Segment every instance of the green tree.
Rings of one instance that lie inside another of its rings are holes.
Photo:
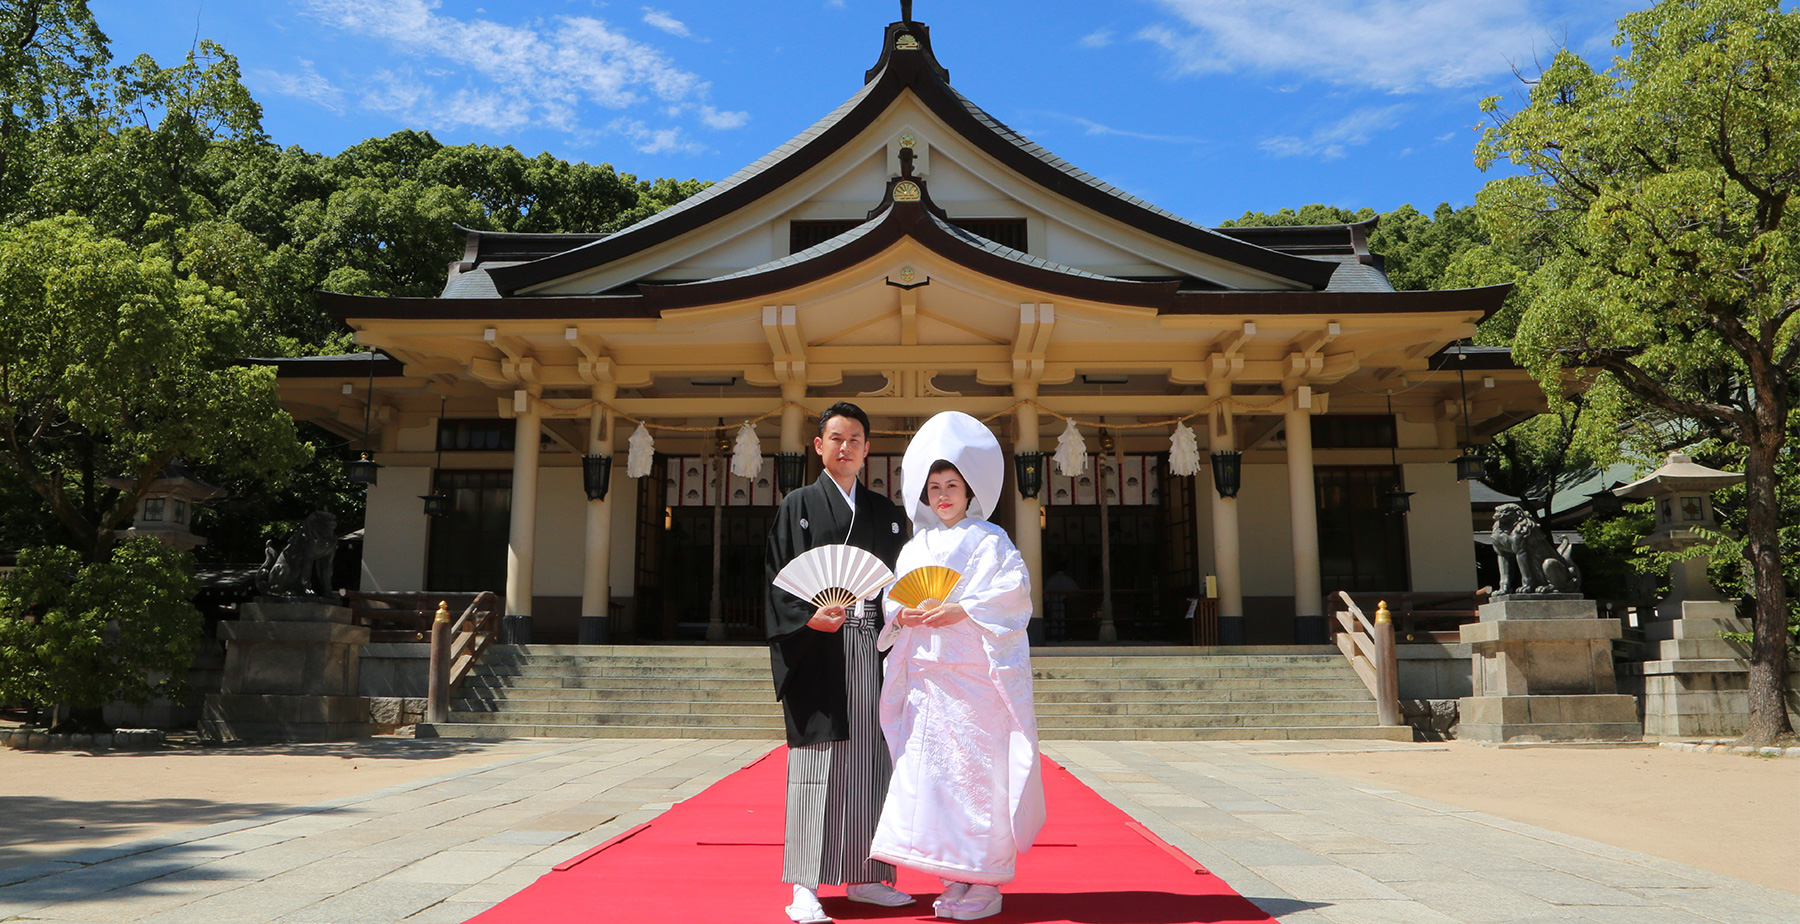
[[[0,202],[18,202],[32,183],[34,163],[28,149],[36,131],[56,122],[91,117],[96,107],[88,86],[101,76],[110,58],[106,36],[99,29],[84,0],[11,0],[0,7]]]
[[[80,552],[56,546],[21,551],[16,572],[0,581],[0,700],[72,707],[75,730],[89,730],[98,725],[101,707],[117,699],[142,704],[157,696],[179,697],[185,694],[187,669],[200,644],[203,622],[191,599],[197,590],[190,557],[158,541],[141,538],[118,544],[104,560],[84,564]]]
[[[1489,443],[1484,453],[1490,464],[1486,482],[1497,490],[1520,498],[1539,516],[1549,516],[1555,494],[1583,482],[1597,471],[1591,447],[1594,441],[1585,437],[1584,426],[1588,420],[1581,397],[1577,395],[1557,403],[1551,412],[1538,415],[1496,435]]]
[[[1278,227],[1358,223],[1378,216],[1373,209],[1366,207],[1355,210],[1315,203],[1304,206],[1297,210],[1290,207],[1284,207],[1273,213],[1249,211],[1238,219],[1223,222],[1222,227]]]
[[[1800,220],[1788,206],[1800,185],[1800,11],[1785,11],[1778,0],[1672,0],[1622,18],[1612,67],[1598,72],[1574,52],[1560,51],[1530,88],[1527,106],[1509,114],[1495,98],[1483,102],[1495,120],[1476,150],[1479,167],[1506,160],[1518,173],[1489,182],[1477,198],[1483,222],[1494,237],[1540,253],[1516,348],[1554,398],[1571,366],[1604,370],[1589,395],[1589,411],[1677,432],[1687,428],[1740,450],[1745,468],[1743,540],[1753,575],[1754,640],[1749,661],[1750,714],[1745,743],[1762,744],[1792,733],[1782,696],[1788,667],[1788,588],[1783,576],[1778,461],[1787,442],[1800,337]]]
[[[39,221],[0,234],[0,466],[0,475],[23,482],[51,510],[72,545],[90,562],[106,560],[117,530],[152,481],[175,457],[279,480],[307,458],[277,397],[272,368],[238,366],[243,344],[240,301],[231,293],[179,275],[156,247],[137,253],[118,240],[101,237],[87,221],[73,216]],[[130,486],[118,492],[105,486],[105,477],[126,479]]]

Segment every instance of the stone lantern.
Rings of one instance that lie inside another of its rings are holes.
[[[1683,453],[1671,452],[1664,465],[1641,480],[1614,489],[1615,496],[1654,501],[1656,520],[1654,530],[1641,544],[1658,551],[1679,552],[1705,541],[1698,530],[1721,531],[1714,516],[1711,492],[1742,482],[1745,475],[1713,469],[1699,464]],[[1679,560],[1672,567],[1669,595],[1657,605],[1657,616],[1662,619],[1683,618],[1688,601],[1716,603],[1721,599],[1707,577],[1709,558],[1702,555]],[[1730,606],[1726,603],[1724,616],[1730,616]]]
[[[1721,632],[1749,632],[1748,624],[1736,616],[1735,602],[1722,599],[1707,577],[1708,556],[1698,555],[1673,563],[1669,595],[1656,604],[1657,619],[1646,621],[1644,661],[1635,667],[1642,679],[1644,732],[1649,737],[1734,736],[1742,733],[1748,709],[1745,645],[1722,638]],[[1713,514],[1711,492],[1743,481],[1744,475],[1707,468],[1681,453],[1670,453],[1664,465],[1644,478],[1613,490],[1620,497],[1653,500],[1656,514],[1655,529],[1641,544],[1660,551],[1679,552],[1705,541],[1697,530],[1721,530]]]
[[[132,526],[124,532],[131,536],[149,536],[160,540],[179,550],[188,551],[205,544],[206,538],[192,532],[192,519],[198,505],[226,496],[227,491],[197,479],[177,458],[170,462],[139,499]],[[136,486],[135,480],[122,478],[106,478],[104,483],[121,490],[129,490]]]

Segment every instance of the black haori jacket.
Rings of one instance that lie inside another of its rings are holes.
[[[857,507],[854,521],[829,473],[822,473],[818,480],[784,496],[767,542],[765,560],[767,582],[766,622],[776,696],[783,704],[789,746],[800,746],[849,738],[848,708],[842,645],[835,633],[824,633],[806,626],[817,607],[773,586],[775,576],[793,557],[818,546],[844,543],[869,551],[891,568],[911,532],[903,513],[890,500],[858,483],[854,495]]]

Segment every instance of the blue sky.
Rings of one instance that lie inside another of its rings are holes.
[[[1517,76],[1565,45],[1602,64],[1610,54],[1615,19],[1648,0],[1106,0],[916,0],[914,18],[930,26],[935,50],[962,94],[1066,159],[1134,194],[1203,223],[1317,201],[1348,207],[1467,205],[1485,179],[1471,164],[1481,97],[1521,93]],[[200,37],[217,40],[238,57],[274,142],[328,153],[403,128],[427,129],[445,143],[485,143],[613,166],[641,177],[721,178],[783,142],[854,93],[877,56],[884,24],[898,18],[898,0],[656,0],[652,3],[586,0],[95,0],[91,5],[119,60],[145,53],[172,64]]]

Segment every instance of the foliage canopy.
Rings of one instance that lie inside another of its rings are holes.
[[[1477,164],[1485,168],[1504,160],[1518,173],[1489,182],[1476,200],[1484,226],[1497,242],[1535,254],[1515,349],[1554,398],[1571,367],[1603,370],[1588,395],[1589,413],[1675,440],[1709,437],[1739,453],[1746,472],[1743,527],[1756,611],[1751,663],[1751,741],[1766,742],[1791,731],[1780,693],[1786,674],[1788,586],[1782,568],[1778,458],[1788,438],[1800,339],[1800,218],[1789,205],[1800,186],[1800,11],[1784,11],[1779,0],[1667,0],[1621,20],[1612,66],[1599,72],[1573,51],[1560,51],[1531,87],[1525,108],[1507,113],[1496,98],[1483,103],[1494,119],[1477,149]]]

